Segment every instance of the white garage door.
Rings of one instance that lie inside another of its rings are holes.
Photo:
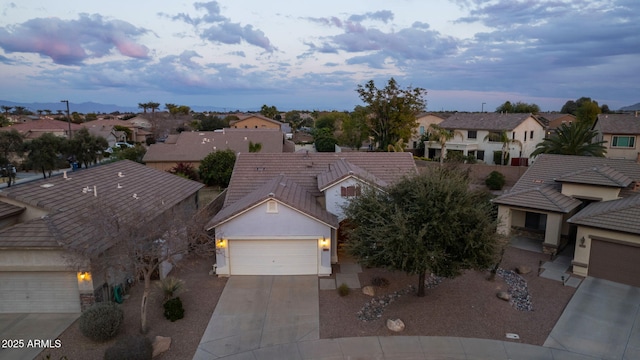
[[[0,272],[0,313],[71,313],[80,312],[80,303],[78,285],[75,272]]]
[[[231,240],[229,243],[229,262],[231,275],[309,275],[318,273],[318,249],[317,240]]]

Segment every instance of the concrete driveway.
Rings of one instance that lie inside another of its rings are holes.
[[[301,341],[319,339],[319,310],[318,277],[314,275],[308,276],[233,276],[229,278],[193,359],[212,359],[277,345],[295,343]]]
[[[0,348],[0,359],[7,360],[30,360],[34,358],[49,346],[56,346],[55,339],[65,330],[81,315],[79,314],[48,314],[41,313],[37,314],[0,314],[0,341],[2,341]],[[5,348],[8,344],[12,348]],[[11,342],[5,342],[8,340],[14,340]],[[65,346],[61,342],[59,346]],[[49,345],[45,342],[50,340]],[[45,341],[44,345],[41,341]]]
[[[582,283],[572,298],[544,344],[545,347],[560,349],[604,359],[640,359],[640,288],[629,286],[600,279],[588,277]]]

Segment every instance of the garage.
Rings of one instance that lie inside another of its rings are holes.
[[[318,240],[312,240],[229,240],[229,262],[231,275],[318,275]]]
[[[80,304],[78,282],[75,272],[0,272],[0,313],[80,313]]]
[[[640,245],[636,245],[613,241],[607,241],[599,239],[592,239],[589,262],[588,275],[591,276],[608,280],[633,286],[640,287],[640,255]]]

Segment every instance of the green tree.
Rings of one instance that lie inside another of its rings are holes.
[[[606,148],[603,144],[607,141],[594,141],[598,134],[596,130],[592,130],[589,124],[582,122],[578,122],[568,125],[565,123],[561,124],[550,136],[546,138],[540,143],[536,145],[536,149],[532,152],[531,157],[544,153],[549,154],[575,155],[584,156],[604,157],[606,153]]]
[[[87,128],[82,128],[75,133],[69,144],[68,152],[78,163],[88,167],[92,164],[97,163],[98,157],[108,146],[108,143],[106,139],[102,137],[90,134]]]
[[[460,136],[462,139],[463,135],[459,131],[455,131],[443,128],[436,124],[431,124],[428,131],[429,135],[429,142],[435,141],[439,144],[441,149],[440,156],[440,164],[442,165],[444,161],[446,154],[446,143],[451,140],[455,138],[455,136]]]
[[[143,164],[143,159],[147,149],[143,146],[137,144],[133,147],[129,148],[129,147],[118,149],[114,151],[114,157],[118,160],[129,160],[137,162]]]
[[[400,88],[395,79],[391,78],[383,89],[377,89],[372,79],[364,85],[358,85],[356,90],[360,98],[367,106],[371,116],[367,117],[368,126],[371,134],[377,144],[378,149],[387,149],[388,145],[397,143],[400,138],[407,143],[417,126],[416,115],[426,110],[426,101],[424,97],[427,93],[425,89],[408,87],[404,89]]]
[[[540,109],[538,105],[533,103],[531,104],[519,101],[514,104],[509,101],[507,101],[495,109],[497,113],[529,113],[536,114],[540,112]]]
[[[335,131],[341,129],[344,121],[349,118],[349,114],[344,112],[333,111],[331,112],[325,113],[321,115],[316,119],[315,124],[315,128],[319,129],[326,128],[330,129],[331,131]]]
[[[509,154],[509,149],[511,144],[515,144],[522,148],[522,144],[519,140],[513,139],[509,137],[506,131],[499,132],[491,132],[487,135],[486,135],[484,140],[492,142],[498,142],[502,143],[501,157],[502,157],[501,165],[507,165]]]
[[[425,276],[429,273],[445,277],[455,277],[467,269],[485,270],[494,262],[499,238],[495,231],[495,222],[492,217],[491,204],[483,193],[469,190],[469,178],[465,173],[450,167],[437,167],[428,176],[416,175],[404,179],[384,191],[369,188],[349,202],[345,209],[345,215],[353,225],[348,234],[347,251],[363,265],[402,271],[412,275],[418,275],[418,296],[425,296]]]
[[[204,116],[200,121],[199,130],[202,131],[213,131],[217,129],[222,129],[229,126],[228,122],[215,115]]]
[[[284,121],[289,124],[290,124],[291,128],[294,133],[300,128],[302,122],[302,118],[300,112],[296,110],[293,110],[286,113],[285,114],[285,119]]]
[[[236,158],[235,154],[232,150],[228,149],[226,150],[216,151],[207,155],[200,164],[199,169],[200,177],[206,185],[210,186],[217,185],[224,188],[228,186],[233,170]]]
[[[582,97],[574,101],[570,100],[565,103],[561,110],[561,113],[566,113],[571,114],[576,116],[577,121],[582,121],[586,122],[591,125],[594,123],[599,113],[604,113],[609,112],[609,107],[605,104],[599,106],[597,101],[593,100],[589,97]]]
[[[10,161],[12,156],[20,156],[23,152],[23,137],[15,128],[8,131],[0,131],[0,165],[6,169],[8,176],[7,187],[10,187],[16,175],[11,171],[11,165]]]
[[[321,152],[335,152],[335,145],[337,144],[337,140],[334,135],[330,128],[321,128],[319,129],[315,129],[313,134],[314,136],[314,144],[316,151]]]
[[[156,102],[151,101],[147,103],[148,109],[149,107],[152,111],[152,114],[155,114],[155,112],[160,106],[160,104]]]
[[[4,112],[5,112],[5,116],[8,117],[9,115],[10,110],[14,108],[12,106],[2,105],[1,107]]]
[[[266,117],[271,119],[275,119],[278,114],[279,116],[279,112],[278,109],[274,106],[269,106],[265,104],[263,104],[260,111],[260,114]]]
[[[58,169],[59,160],[61,155],[66,147],[67,140],[50,133],[44,133],[39,137],[29,141],[25,145],[28,154],[27,158],[29,163],[33,169],[39,169],[42,173],[44,178],[51,177],[52,171]]]
[[[342,131],[338,138],[339,143],[352,149],[360,149],[363,143],[369,136],[369,131],[366,120],[367,114],[366,108],[357,105],[353,112],[346,118],[342,121]]]
[[[147,112],[148,107],[149,109],[148,103],[138,103],[138,108],[139,108],[143,109],[143,113],[146,114]]]
[[[262,148],[262,144],[258,142],[259,143],[254,143],[251,141],[249,141],[249,152],[251,153],[255,153],[260,152]]]

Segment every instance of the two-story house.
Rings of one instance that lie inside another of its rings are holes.
[[[428,132],[431,125],[433,124],[437,125],[441,123],[448,115],[443,114],[425,113],[420,113],[416,118],[417,127],[415,128],[412,136],[407,145],[407,149],[414,149],[418,148],[418,144],[423,135]]]
[[[640,118],[637,113],[634,114],[599,114],[592,128],[598,132],[597,141],[606,141],[607,152],[605,156],[609,158],[624,159],[635,159],[640,155],[640,151],[638,147],[638,140],[640,140]]]
[[[455,136],[445,144],[445,154],[441,154],[441,146],[436,142],[429,142],[425,144],[428,158],[438,158],[442,156],[447,157],[446,152],[456,151],[465,156],[475,156],[475,158],[488,164],[494,164],[494,153],[500,152],[507,146],[511,164],[526,165],[531,153],[535,150],[536,144],[540,143],[545,137],[545,128],[542,122],[535,116],[531,114],[519,113],[508,114],[502,113],[457,113],[440,122],[439,127],[452,131]],[[509,142],[500,141],[504,134]]]
[[[412,156],[409,152],[370,153],[350,152],[338,153],[318,153],[299,152],[281,154],[241,153],[237,158],[222,210],[215,215],[207,225],[208,230],[215,230],[217,249],[217,273],[222,276],[237,275],[331,275],[331,264],[338,262],[338,231],[344,218],[342,206],[352,198],[359,195],[365,186],[381,189],[399,180],[405,175],[416,174],[417,170]]]

